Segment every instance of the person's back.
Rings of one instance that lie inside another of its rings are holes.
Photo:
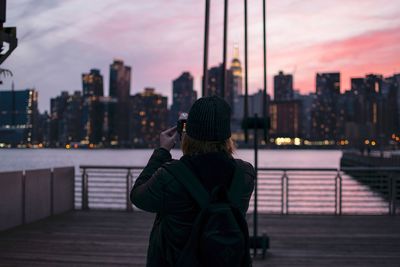
[[[190,170],[194,177],[200,181],[201,186],[210,194],[216,188],[224,188],[228,190],[231,186],[234,173],[236,168],[240,169],[244,176],[242,182],[238,208],[244,217],[248,207],[250,198],[253,190],[255,173],[251,164],[232,157],[233,149],[233,144],[230,138],[230,109],[228,104],[223,100],[217,97],[208,97],[200,99],[194,103],[190,111],[186,127],[186,133],[183,134],[182,149],[184,156],[178,161],[172,159],[169,151],[174,145],[174,141],[177,135],[175,127],[163,132],[160,136],[160,148],[155,150],[147,165],[136,181],[131,193],[131,200],[137,207],[150,212],[156,212],[157,214],[150,238],[147,261],[147,266],[174,266],[182,255],[183,250],[187,243],[193,229],[194,223],[201,210],[199,205],[184,185],[169,170],[171,166],[182,164]]]

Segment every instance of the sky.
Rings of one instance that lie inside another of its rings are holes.
[[[10,89],[13,79],[16,89],[35,88],[39,91],[39,107],[41,111],[49,110],[50,98],[59,95],[61,91],[81,90],[81,75],[93,68],[100,69],[104,77],[105,95],[109,93],[109,66],[114,58],[121,59],[132,68],[131,95],[141,91],[146,87],[155,87],[157,92],[167,95],[171,103],[172,81],[184,71],[190,71],[195,79],[195,90],[201,91],[201,79],[203,64],[204,1],[194,0],[130,0],[91,0],[8,0],[7,5],[7,20],[5,26],[16,26],[19,42],[17,49],[0,67],[13,70],[14,76],[3,80],[0,90]],[[400,0],[337,0],[333,1],[313,0],[269,0],[267,4],[267,51],[268,92],[273,95],[272,77],[280,70],[294,75],[294,87],[304,93],[315,91],[315,76],[317,72],[341,71],[341,91],[349,89],[350,77],[360,77],[370,73],[377,73],[387,76],[400,72]],[[263,86],[262,17],[262,0],[250,0],[248,13],[249,35],[248,51],[249,91],[254,92]],[[223,0],[213,0],[211,5],[209,67],[222,63]],[[239,45],[240,59],[243,63],[244,10],[242,0],[229,0],[228,60],[232,58],[234,44]]]

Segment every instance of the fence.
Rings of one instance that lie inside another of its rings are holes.
[[[286,214],[327,214],[344,215],[365,214],[378,215],[389,214],[393,215],[398,214],[400,195],[400,168],[344,168],[340,169],[318,168],[258,168],[258,196],[257,200],[258,212],[263,213]],[[130,204],[129,195],[131,187],[143,168],[138,166],[134,167],[118,166],[80,166],[81,172],[75,179],[75,207],[85,209],[119,209],[132,210],[137,209]],[[254,193],[253,195],[248,213],[253,212],[254,202]]]
[[[60,168],[5,172],[0,173],[0,231],[8,229],[19,225],[36,221],[55,214],[59,214],[74,208],[74,167],[64,167]]]

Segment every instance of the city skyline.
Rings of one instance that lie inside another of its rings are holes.
[[[41,113],[38,109],[38,93],[35,89],[0,91],[0,147],[18,146],[73,147],[153,147],[157,142],[159,132],[174,124],[180,112],[188,112],[193,102],[197,97],[193,87],[193,76],[185,71],[173,81],[173,105],[168,109],[168,97],[150,87],[146,87],[141,93],[130,94],[131,67],[124,64],[123,60],[115,60],[109,66],[110,75],[109,96],[104,96],[103,75],[95,68],[81,75],[82,89],[71,94],[66,91],[50,99],[51,112]],[[269,145],[303,145],[330,146],[349,145],[354,147],[368,145],[371,140],[372,147],[378,143],[390,145],[400,141],[397,135],[400,123],[400,72],[391,76],[373,75],[351,78],[351,90],[340,91],[340,72],[330,73],[316,73],[316,87],[314,92],[303,94],[293,88],[293,75],[279,71],[274,77],[274,99],[267,95],[266,104],[263,103],[263,92],[261,88],[257,93],[249,94],[248,115],[264,114],[263,107],[270,117]],[[231,126],[233,139],[239,144],[245,142],[241,127],[244,105],[244,96],[236,81],[242,80],[241,63],[235,58],[231,67],[227,72],[229,80],[224,99],[229,102],[232,108]],[[208,95],[222,95],[221,72],[221,65],[208,69],[209,77]]]
[[[115,1],[103,1],[95,5],[77,0],[65,2],[55,2],[13,1],[8,3],[7,24],[18,26],[19,46],[3,65],[13,71],[16,88],[37,88],[39,92],[40,111],[49,110],[48,101],[54,94],[65,90],[71,92],[80,89],[80,74],[92,68],[99,68],[102,73],[106,73],[109,62],[115,58],[122,58],[132,69],[131,95],[147,87],[154,87],[171,100],[172,80],[184,70],[191,72],[195,79],[195,89],[199,94],[202,63],[203,2],[194,2],[185,5],[182,1],[169,2],[161,1],[138,4],[120,3],[116,6]],[[378,73],[386,76],[399,71],[399,62],[395,55],[400,54],[400,44],[395,41],[400,39],[400,19],[395,15],[400,10],[400,6],[392,1],[362,1],[343,1],[332,3],[290,1],[270,2],[268,4],[268,92],[272,95],[273,86],[272,77],[279,70],[294,74],[294,88],[306,94],[315,90],[315,73],[341,71],[341,92],[350,88],[350,77],[362,77],[369,73]],[[261,1],[249,9],[250,20],[249,67],[250,94],[262,87],[261,18]],[[212,6],[210,53],[210,67],[218,65],[222,59],[220,43],[222,36],[222,3],[214,2]],[[243,63],[242,20],[241,2],[230,1],[229,57],[233,55],[234,42],[239,44],[240,58]],[[6,79],[0,90],[10,89],[12,79]],[[109,85],[109,76],[105,75],[104,85]],[[134,16],[144,12],[146,16]]]

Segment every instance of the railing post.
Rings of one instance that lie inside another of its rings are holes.
[[[287,174],[286,175],[286,214],[289,214],[289,178]]]
[[[288,180],[287,171],[285,170],[283,170],[283,174],[281,178],[282,187],[281,206],[281,214],[288,214],[289,212],[289,206],[288,199],[289,201],[288,186]]]
[[[283,216],[284,212],[284,191],[285,193],[284,187],[284,183],[285,175],[286,171],[284,169],[283,175],[281,177],[281,213]]]
[[[396,181],[396,177],[392,174],[389,178],[390,188],[389,186],[390,194],[390,198],[389,211],[390,215],[395,215],[396,213],[396,185],[397,187]]]
[[[342,178],[340,172],[340,168],[338,171],[337,169],[337,174],[335,178],[335,215],[341,215],[342,211]]]
[[[82,210],[87,210],[89,209],[88,202],[88,175],[86,171],[86,168],[83,168],[82,177]]]
[[[133,210],[130,198],[130,192],[132,188],[132,175],[131,170],[132,169],[128,168],[128,171],[126,179],[126,210],[129,211],[133,211]]]
[[[398,177],[394,176],[396,177],[393,177],[394,183],[394,190],[393,205],[393,215],[396,215],[397,211],[397,207],[396,203],[397,201],[397,197]]]

